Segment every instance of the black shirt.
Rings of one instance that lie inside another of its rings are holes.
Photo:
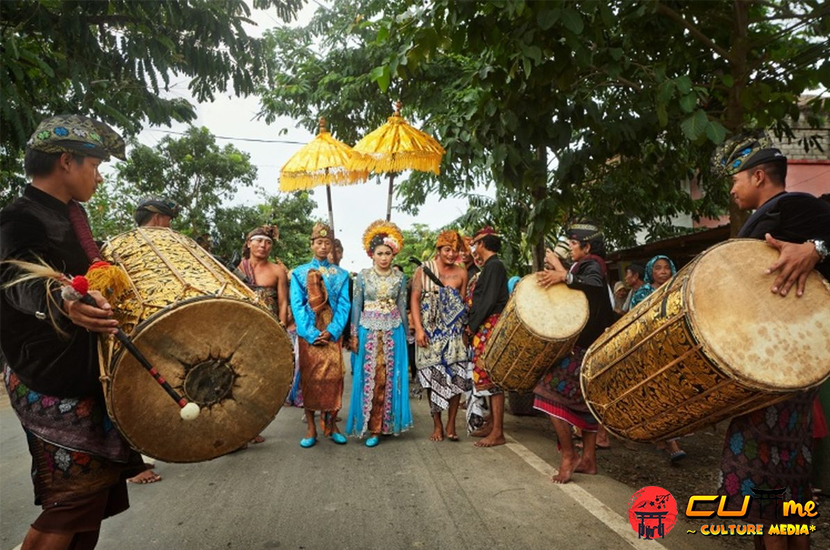
[[[0,347],[11,368],[24,384],[37,392],[58,397],[85,397],[101,391],[96,344],[96,335],[71,323],[61,311],[59,289],[51,293],[57,303],[49,302],[45,282],[39,280],[0,290]],[[68,217],[68,208],[65,203],[29,185],[23,195],[0,212],[0,261],[15,259],[36,262],[40,260],[62,273],[72,276],[85,274],[90,264],[76,236]],[[2,263],[0,267],[0,282],[5,283],[16,278],[21,272],[16,268]],[[50,321],[50,313],[65,334],[61,336]]]
[[[508,301],[509,297],[507,286],[508,279],[506,270],[503,264],[495,253],[483,265],[478,279],[473,290],[472,305],[468,319],[468,326],[473,333],[477,332],[480,326],[489,316],[502,312]]]
[[[589,317],[585,327],[578,337],[576,345],[584,349],[588,348],[614,321],[615,317],[610,298],[607,280],[599,263],[592,259],[583,259],[572,270],[573,278],[568,287],[584,292],[589,303]]]
[[[830,204],[811,195],[803,193],[789,193],[783,192],[770,199],[758,209],[760,215],[751,217],[740,231],[739,236],[764,240],[766,232],[779,240],[799,244],[811,239],[822,240],[830,247]],[[826,278],[830,281],[830,259],[826,259],[815,267]]]

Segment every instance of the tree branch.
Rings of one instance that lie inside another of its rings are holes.
[[[675,11],[665,5],[657,2],[657,13],[664,15],[678,23],[689,31],[691,35],[731,63],[730,56],[728,52],[713,42],[710,38],[705,35]]]

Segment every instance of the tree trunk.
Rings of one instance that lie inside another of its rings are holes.
[[[749,3],[745,0],[734,0],[734,16],[731,41],[732,45],[729,54],[730,73],[733,78],[734,84],[730,90],[725,113],[725,127],[734,134],[740,133],[743,129],[744,115],[741,96],[747,85],[748,76],[747,71],[747,59],[750,46],[748,38],[748,13]],[[729,210],[730,218],[730,236],[734,238],[749,216],[748,212],[739,210],[735,202],[730,200]],[[725,185],[731,185],[730,179]]]

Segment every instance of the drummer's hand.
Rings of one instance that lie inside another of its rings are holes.
[[[417,346],[424,348],[428,346],[428,339],[426,335],[424,330],[416,328],[415,335],[415,341]]]
[[[807,242],[800,244],[784,242],[773,238],[770,234],[765,234],[766,243],[779,251],[779,256],[775,263],[769,266],[766,272],[770,274],[779,271],[770,291],[785,297],[793,285],[797,283],[797,297],[803,295],[808,275],[816,266],[820,259],[813,243]]]
[[[547,288],[555,284],[562,283],[565,279],[565,273],[558,271],[548,270],[546,271],[541,271],[536,273],[537,282],[541,287]]]
[[[74,324],[90,331],[109,334],[115,334],[117,331],[118,322],[112,318],[112,309],[110,305],[102,295],[97,291],[89,291],[89,295],[95,299],[98,307],[94,307],[75,300],[64,300],[63,306],[70,319]]]

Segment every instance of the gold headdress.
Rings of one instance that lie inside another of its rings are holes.
[[[368,226],[363,236],[363,242],[364,248],[370,257],[373,255],[374,248],[382,244],[390,247],[394,254],[398,254],[404,245],[404,239],[400,228],[392,222],[383,220],[377,220]]]

